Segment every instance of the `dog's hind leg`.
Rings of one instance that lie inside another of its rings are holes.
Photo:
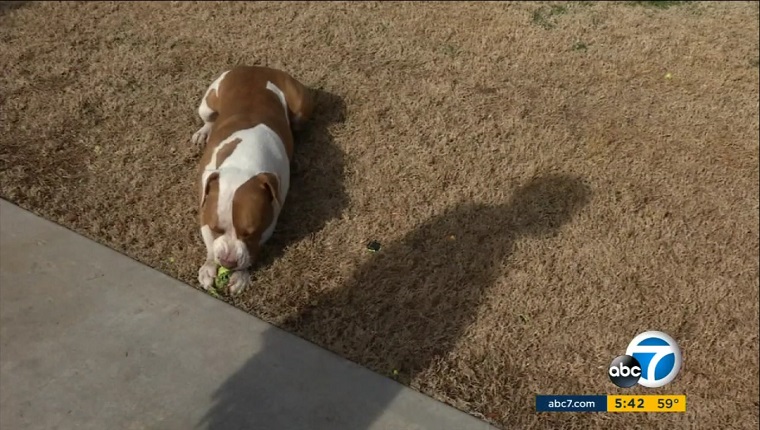
[[[228,72],[226,70],[209,86],[204,95],[198,108],[198,114],[205,124],[192,136],[191,141],[195,144],[201,145],[206,143],[212,127],[217,115],[219,100],[218,92],[220,84]]]
[[[291,126],[296,131],[302,129],[311,117],[314,107],[314,96],[311,90],[290,75],[286,75],[283,91],[286,99]]]

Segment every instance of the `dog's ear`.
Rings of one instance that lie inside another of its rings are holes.
[[[201,208],[205,203],[206,198],[210,190],[211,183],[219,178],[219,171],[205,171],[203,174],[201,188],[202,192],[201,197]]]
[[[278,209],[282,207],[282,201],[280,193],[279,180],[278,175],[271,173],[262,173],[258,175],[260,182],[262,186],[271,196],[272,202],[277,205]]]

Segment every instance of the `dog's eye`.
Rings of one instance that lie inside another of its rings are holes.
[[[255,238],[255,234],[254,236],[255,230],[256,229],[247,229],[242,232],[242,238],[247,241],[254,240]]]

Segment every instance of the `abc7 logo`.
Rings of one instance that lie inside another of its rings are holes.
[[[608,373],[610,380],[619,387],[628,388],[638,384],[650,388],[662,387],[674,380],[680,370],[681,362],[681,353],[674,339],[665,333],[657,331],[647,331],[636,336],[630,343],[625,355],[617,356],[609,366]]]
[[[622,355],[615,358],[612,362],[609,368],[608,373],[611,380],[616,386],[623,388],[628,388],[633,386],[639,382],[641,375],[641,366],[637,359],[628,355]]]

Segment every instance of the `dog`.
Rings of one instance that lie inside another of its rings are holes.
[[[261,247],[272,235],[288,193],[290,182],[290,165],[294,148],[294,132],[305,126],[311,116],[313,108],[313,96],[308,88],[284,71],[260,66],[238,66],[222,73],[208,87],[197,110],[204,125],[190,137],[193,144],[206,145],[200,164],[200,233],[206,248],[206,258],[198,272],[198,281],[206,291],[213,286],[220,265],[232,271],[227,287],[231,295],[239,295],[249,286],[252,264],[257,260]]]

